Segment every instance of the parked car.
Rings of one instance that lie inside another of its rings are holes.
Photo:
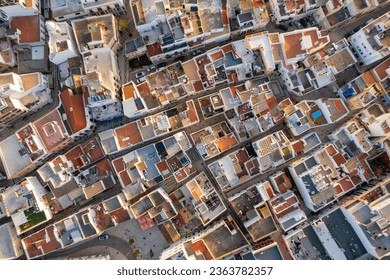
[[[138,84],[144,82],[145,81],[145,77],[142,77],[136,80]]]
[[[184,56],[180,56],[176,58],[175,57],[175,61],[185,61],[186,60]]]
[[[99,236],[99,238],[97,239],[102,240],[106,240],[110,237],[109,236],[108,234],[106,234]]]
[[[157,68],[162,68],[167,66],[167,63],[163,62],[158,64],[157,63]]]
[[[153,65],[149,66],[148,66],[146,70],[148,72],[153,72],[157,70],[157,66]]]
[[[293,23],[296,28],[301,29],[303,28],[303,26],[299,20],[298,21],[294,21]]]
[[[135,76],[137,79],[142,77],[146,75],[145,74],[144,72],[138,72],[138,74],[137,72]]]
[[[287,24],[276,24],[276,28],[287,31],[289,27]]]
[[[203,50],[199,49],[192,52],[193,57],[194,56],[196,56],[204,52]]]
[[[309,27],[309,23],[307,19],[304,18],[300,20],[301,23],[304,28],[305,28]]]

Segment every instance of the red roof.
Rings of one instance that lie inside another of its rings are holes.
[[[149,57],[155,56],[160,54],[163,53],[162,48],[161,50],[161,46],[159,42],[155,42],[157,43],[151,44],[146,46]]]
[[[14,28],[18,29],[21,33],[19,40],[20,45],[21,44],[26,43],[30,43],[39,42],[40,40],[40,36],[41,32],[40,25],[39,15],[33,15],[31,16],[12,17],[10,21],[10,28]]]
[[[85,111],[83,98],[83,94],[78,94],[74,95],[71,89],[67,89],[60,93],[60,98],[67,117],[67,121],[71,128],[73,134],[85,128],[87,124]]]
[[[58,147],[68,138],[66,130],[61,117],[57,109],[54,110],[35,121],[33,124],[35,128],[38,132],[40,138],[48,151],[50,152],[54,150]]]
[[[378,76],[381,81],[385,79],[385,78],[389,76],[386,72],[386,70],[390,68],[390,58],[389,58],[375,68],[374,69],[375,72]]]

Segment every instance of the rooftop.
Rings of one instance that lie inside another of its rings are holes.
[[[77,0],[50,0],[50,7],[54,18],[58,18],[63,17],[70,14],[82,13],[84,10],[81,1]]]
[[[54,226],[52,225],[40,231],[29,236],[22,240],[22,243],[25,249],[28,258],[35,258],[40,256],[51,252],[61,248],[62,247],[54,231]]]
[[[33,124],[39,136],[47,150],[50,152],[54,150],[62,144],[68,137],[68,135],[58,110],[53,110],[53,111],[36,120]]]
[[[220,226],[205,236],[203,237],[203,241],[212,255],[214,259],[220,259],[227,256],[248,245],[248,243],[245,238],[237,227],[237,225],[233,222],[229,222],[230,224],[228,227],[225,223]]]
[[[84,99],[82,94],[74,94],[71,89],[67,89],[59,94],[63,108],[64,108],[66,116],[66,121],[69,125],[71,129],[71,133],[74,134],[87,127],[87,123],[85,111]]]
[[[31,43],[40,42],[41,40],[41,31],[40,20],[39,15],[35,15],[31,16],[28,16],[12,17],[10,21],[10,28],[15,28],[21,31],[19,42],[20,44]]]
[[[118,40],[117,35],[116,18],[111,14],[106,15],[89,17],[82,19],[72,21],[72,24],[77,44],[81,53],[85,52],[96,47],[96,45],[100,46],[102,45],[105,47],[112,48],[117,41]]]
[[[358,259],[367,253],[367,252],[360,239],[351,225],[346,219],[344,214],[342,213],[341,209],[337,209],[322,219],[326,225],[329,231],[337,242],[338,246],[342,248],[344,254],[348,260],[354,260]]]

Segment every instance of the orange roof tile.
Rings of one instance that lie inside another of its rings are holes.
[[[362,77],[365,82],[367,86],[368,87],[369,87],[375,83],[376,81],[372,74],[370,73],[372,72],[365,72],[362,76]]]
[[[161,46],[159,42],[155,42],[157,43],[151,44],[146,46],[149,57],[155,56],[160,54],[163,53],[162,48],[161,50]]]
[[[129,83],[129,84],[123,86],[123,100],[125,100],[135,98],[136,93],[134,84],[133,83]]]
[[[82,144],[81,143],[81,147],[84,153],[88,154],[90,157],[91,162],[93,162],[103,157],[104,155],[102,150],[96,138],[95,138],[90,141]]]
[[[73,164],[76,170],[84,166],[84,164],[81,158],[81,157],[83,154],[83,152],[79,144],[77,146],[73,148],[65,154],[66,158],[73,163]]]
[[[60,93],[60,98],[66,114],[69,125],[71,127],[72,133],[76,133],[81,130],[85,128],[87,124],[84,104],[83,99],[83,95],[79,94],[74,95],[71,89],[67,89]]]
[[[40,22],[39,15],[31,15],[33,16],[28,16],[12,17],[10,21],[10,28],[15,28],[19,30],[20,30],[21,34],[20,36],[19,43],[23,44],[24,43],[30,43],[39,42],[40,40],[41,29],[40,28]]]
[[[337,154],[333,156],[333,160],[335,161],[338,166],[339,166],[346,163],[346,159],[344,157],[341,153],[337,153]]]
[[[343,102],[341,100],[337,99],[335,100],[333,100],[333,102],[338,112],[339,111],[342,111],[346,110],[344,108]]]
[[[390,58],[389,58],[383,62],[375,68],[374,69],[375,72],[378,76],[381,81],[385,79],[389,75],[386,72],[386,70],[390,68]]]
[[[225,54],[229,52],[230,51],[234,51],[233,48],[232,44],[227,44],[229,45],[226,45],[221,48],[222,50]]]
[[[110,162],[108,158],[105,159],[101,161],[96,164],[96,167],[98,171],[99,176],[105,176],[107,173],[108,172],[112,173],[113,172],[111,167]]]
[[[305,146],[304,147],[304,142],[301,140],[298,141],[293,144],[292,145],[293,150],[294,148],[295,153],[299,154],[299,153],[303,151]]]
[[[196,109],[192,100],[188,101],[186,103],[188,107],[187,116],[191,123],[195,123],[193,122],[199,121]]]
[[[57,240],[54,234],[54,226],[52,225],[40,231],[29,236],[22,241],[26,248],[29,258],[37,257],[41,255],[46,254],[55,250],[61,248],[61,244]]]
[[[326,150],[329,155],[332,156],[335,154],[336,154],[337,151],[335,149],[333,145],[329,145],[331,146],[326,147]]]
[[[123,158],[119,158],[117,159],[116,159],[112,162],[115,169],[118,173],[124,170],[125,169],[124,165]]]
[[[60,115],[57,109],[54,110],[35,121],[33,124],[39,135],[39,136],[47,150],[50,152],[54,150],[62,144],[68,137],[66,134],[67,133],[63,123]]]
[[[130,217],[128,213],[125,209],[121,208],[118,209],[110,213],[110,216],[114,219],[116,223],[120,223],[130,219]]]
[[[193,86],[194,86],[196,92],[199,92],[204,90],[204,88],[202,82],[198,80],[198,81],[193,82]]]
[[[139,130],[136,122],[133,122],[117,128],[115,131],[119,145],[121,148],[125,147],[129,145],[134,145],[142,142],[143,140],[141,134]]]
[[[228,15],[227,17],[227,12],[226,10],[222,10],[222,23],[225,25],[229,24]]]
[[[224,57],[224,56],[221,50],[218,51],[210,55],[211,60],[214,61],[215,61]]]
[[[339,183],[341,187],[344,192],[347,192],[353,189],[354,187],[354,186],[349,178],[345,178],[341,180],[337,183]]]
[[[228,135],[227,135],[215,141],[215,145],[216,145],[220,152],[222,152],[238,144],[238,142],[234,135],[232,134]]]
[[[132,181],[128,174],[126,170],[122,171],[118,173],[120,178],[121,179],[124,186],[127,186],[131,184],[132,182]]]
[[[294,34],[286,35],[284,37],[285,44],[284,45],[284,49],[286,54],[286,58],[289,59],[293,58],[301,54],[305,54],[306,52],[306,50],[302,50],[301,47],[301,45],[302,33],[298,33]]]

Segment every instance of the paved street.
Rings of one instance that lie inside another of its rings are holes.
[[[131,246],[125,240],[121,238],[116,236],[110,235],[107,240],[99,240],[97,237],[83,241],[72,246],[68,248],[45,255],[40,259],[50,259],[73,258],[102,254],[106,254],[109,253],[113,259],[123,259],[134,260],[133,250]]]
[[[331,30],[329,33],[330,38],[331,42],[336,42],[342,39],[346,34],[363,25],[370,19],[375,19],[379,17],[390,10],[390,2],[388,2],[381,6],[376,9],[375,9],[368,13],[362,15],[356,18],[352,18],[349,22],[343,24],[336,28]]]

